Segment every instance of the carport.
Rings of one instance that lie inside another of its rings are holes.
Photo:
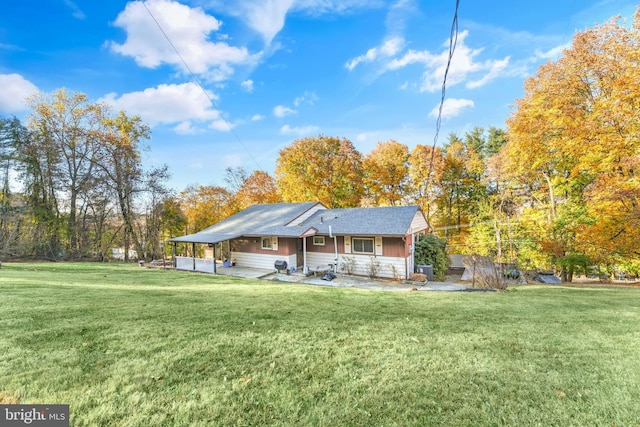
[[[179,270],[197,271],[217,274],[216,251],[216,244],[231,240],[240,236],[240,234],[199,232],[199,233],[192,234],[170,239],[168,240],[173,243],[173,251],[174,267]],[[213,252],[212,259],[204,258],[198,258],[196,255],[196,244],[202,244],[212,248]],[[183,256],[177,256],[177,247],[178,243],[191,244],[191,257]]]

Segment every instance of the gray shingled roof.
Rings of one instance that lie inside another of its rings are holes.
[[[300,232],[297,227],[285,227],[286,224],[300,216],[319,203],[316,202],[301,203],[259,204],[250,207],[197,233],[170,239],[170,241],[179,242],[214,243],[242,236],[298,236]]]
[[[362,235],[405,236],[418,210],[418,206],[408,206],[371,208],[320,209],[303,222],[294,226],[284,226],[299,217],[318,204],[310,202],[308,203],[254,205],[241,212],[207,228],[195,234],[169,239],[176,242],[214,243],[244,236],[265,236],[298,237],[302,235],[311,228],[317,229],[317,234],[328,235],[330,225],[332,234],[341,235]]]
[[[396,207],[362,208],[329,209],[318,211],[302,224],[306,228],[313,227],[318,230],[317,234],[329,234],[329,225],[333,234],[340,235],[372,235],[405,236],[418,210],[418,206],[398,206]]]

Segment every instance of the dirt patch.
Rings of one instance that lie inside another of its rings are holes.
[[[19,403],[19,398],[14,395],[8,392],[4,391],[0,391],[0,404],[15,404]]]

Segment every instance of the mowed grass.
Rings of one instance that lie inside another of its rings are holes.
[[[140,268],[132,265],[61,263],[5,263],[0,270],[0,402],[70,404],[71,425],[84,426],[339,426],[499,426],[640,426],[640,289],[525,286],[498,293],[422,292],[392,292],[294,285]]]

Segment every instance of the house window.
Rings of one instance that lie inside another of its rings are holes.
[[[355,253],[374,254],[374,238],[358,238],[352,237],[351,241],[352,245],[352,251]]]
[[[272,250],[273,249],[272,242],[272,238],[270,237],[263,237],[261,240],[262,243],[261,244],[262,249],[268,250]]]
[[[315,245],[324,246],[325,244],[325,237],[323,236],[314,236],[313,239],[313,244]]]

